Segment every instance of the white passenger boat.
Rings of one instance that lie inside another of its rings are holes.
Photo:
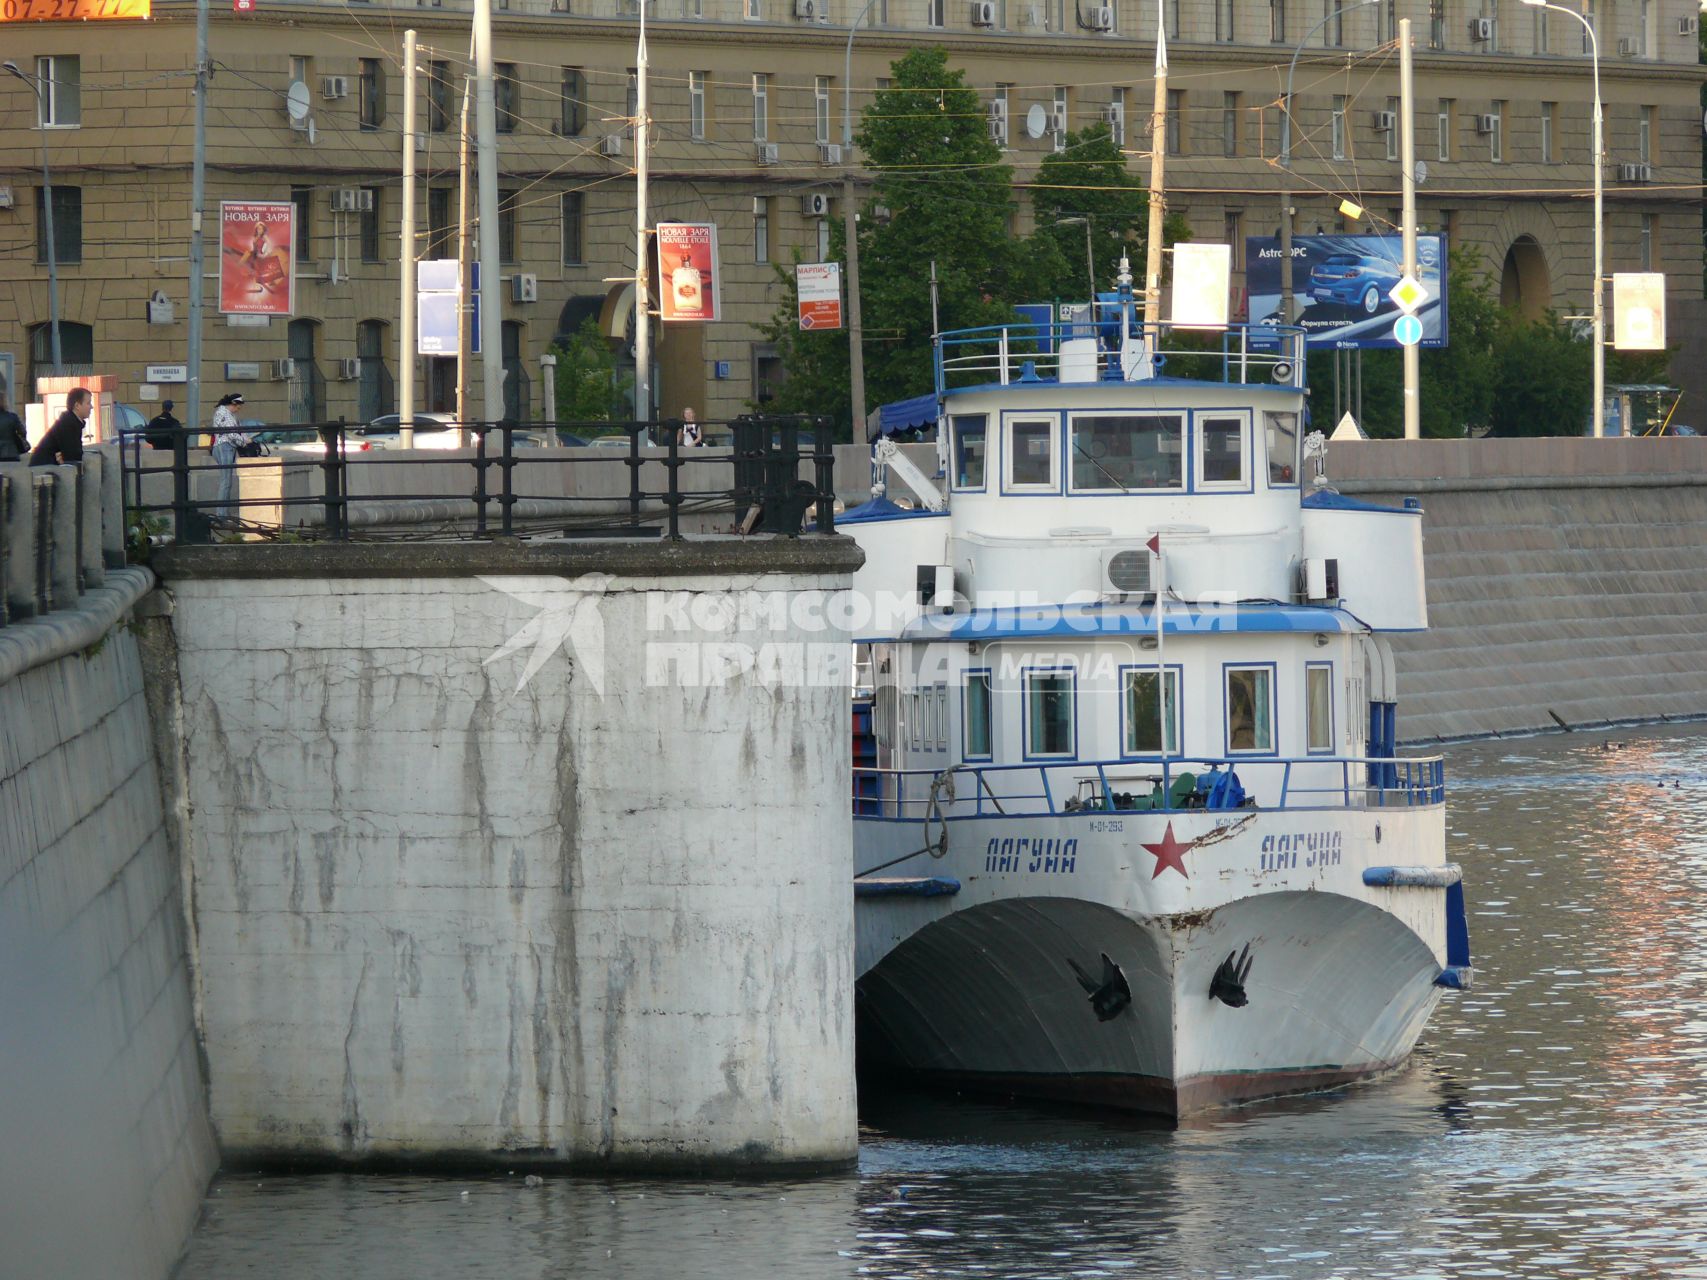
[[[854,587],[874,608],[857,650],[854,799],[858,999],[862,1059],[945,1081],[1182,1116],[1222,1104],[1336,1086],[1393,1068],[1409,1055],[1443,987],[1462,986],[1471,972],[1459,869],[1445,860],[1442,759],[1395,753],[1395,668],[1386,635],[1426,627],[1420,510],[1355,502],[1302,474],[1321,444],[1304,438],[1303,335],[1271,327],[1188,334],[1136,325],[1124,270],[1118,319],[1100,326],[1022,325],[942,334],[936,346],[939,486],[885,441],[878,458],[918,490],[911,510],[880,496],[840,522],[868,553]]]

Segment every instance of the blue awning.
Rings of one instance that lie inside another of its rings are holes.
[[[935,426],[939,412],[935,392],[880,406],[878,430],[869,437],[874,440],[880,436],[891,435],[913,428]]]
[[[904,508],[882,495],[857,506],[849,508],[837,517],[835,523],[839,525],[850,523],[946,516],[946,512]]]

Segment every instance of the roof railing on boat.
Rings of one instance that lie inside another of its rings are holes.
[[[1442,755],[1398,757],[1334,756],[1278,757],[1139,757],[1097,761],[1052,760],[1012,764],[963,763],[944,769],[854,769],[853,816],[902,820],[1091,815],[1217,809],[1233,812],[1265,810],[1412,808],[1445,803],[1444,761]],[[1250,803],[1232,808],[1204,802],[1199,778],[1239,774]],[[1190,775],[1193,781],[1182,788],[1181,778]]]
[[[1094,320],[1037,322],[1020,320],[1008,324],[947,331],[937,336],[934,354],[937,393],[991,384],[1004,386],[1049,382],[1080,385],[1108,382],[1138,382],[1157,377],[1235,384],[1278,385],[1302,389],[1305,383],[1305,331],[1295,326],[1235,324],[1216,330],[1130,322],[1130,342],[1121,344],[1119,312]]]

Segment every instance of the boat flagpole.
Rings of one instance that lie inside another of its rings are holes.
[[[1163,614],[1166,593],[1165,580],[1165,560],[1161,551],[1159,532],[1153,535],[1146,545],[1154,556],[1155,618],[1156,633],[1159,752],[1165,763],[1167,756],[1167,731],[1169,719],[1167,708],[1164,655],[1164,621]],[[1166,771],[1164,766],[1164,804],[1166,801]]]

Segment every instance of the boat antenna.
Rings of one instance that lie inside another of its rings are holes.
[[[937,262],[933,259],[930,266],[930,276],[929,280],[932,318],[932,327],[933,339],[940,334],[940,325],[938,313],[938,291]]]

